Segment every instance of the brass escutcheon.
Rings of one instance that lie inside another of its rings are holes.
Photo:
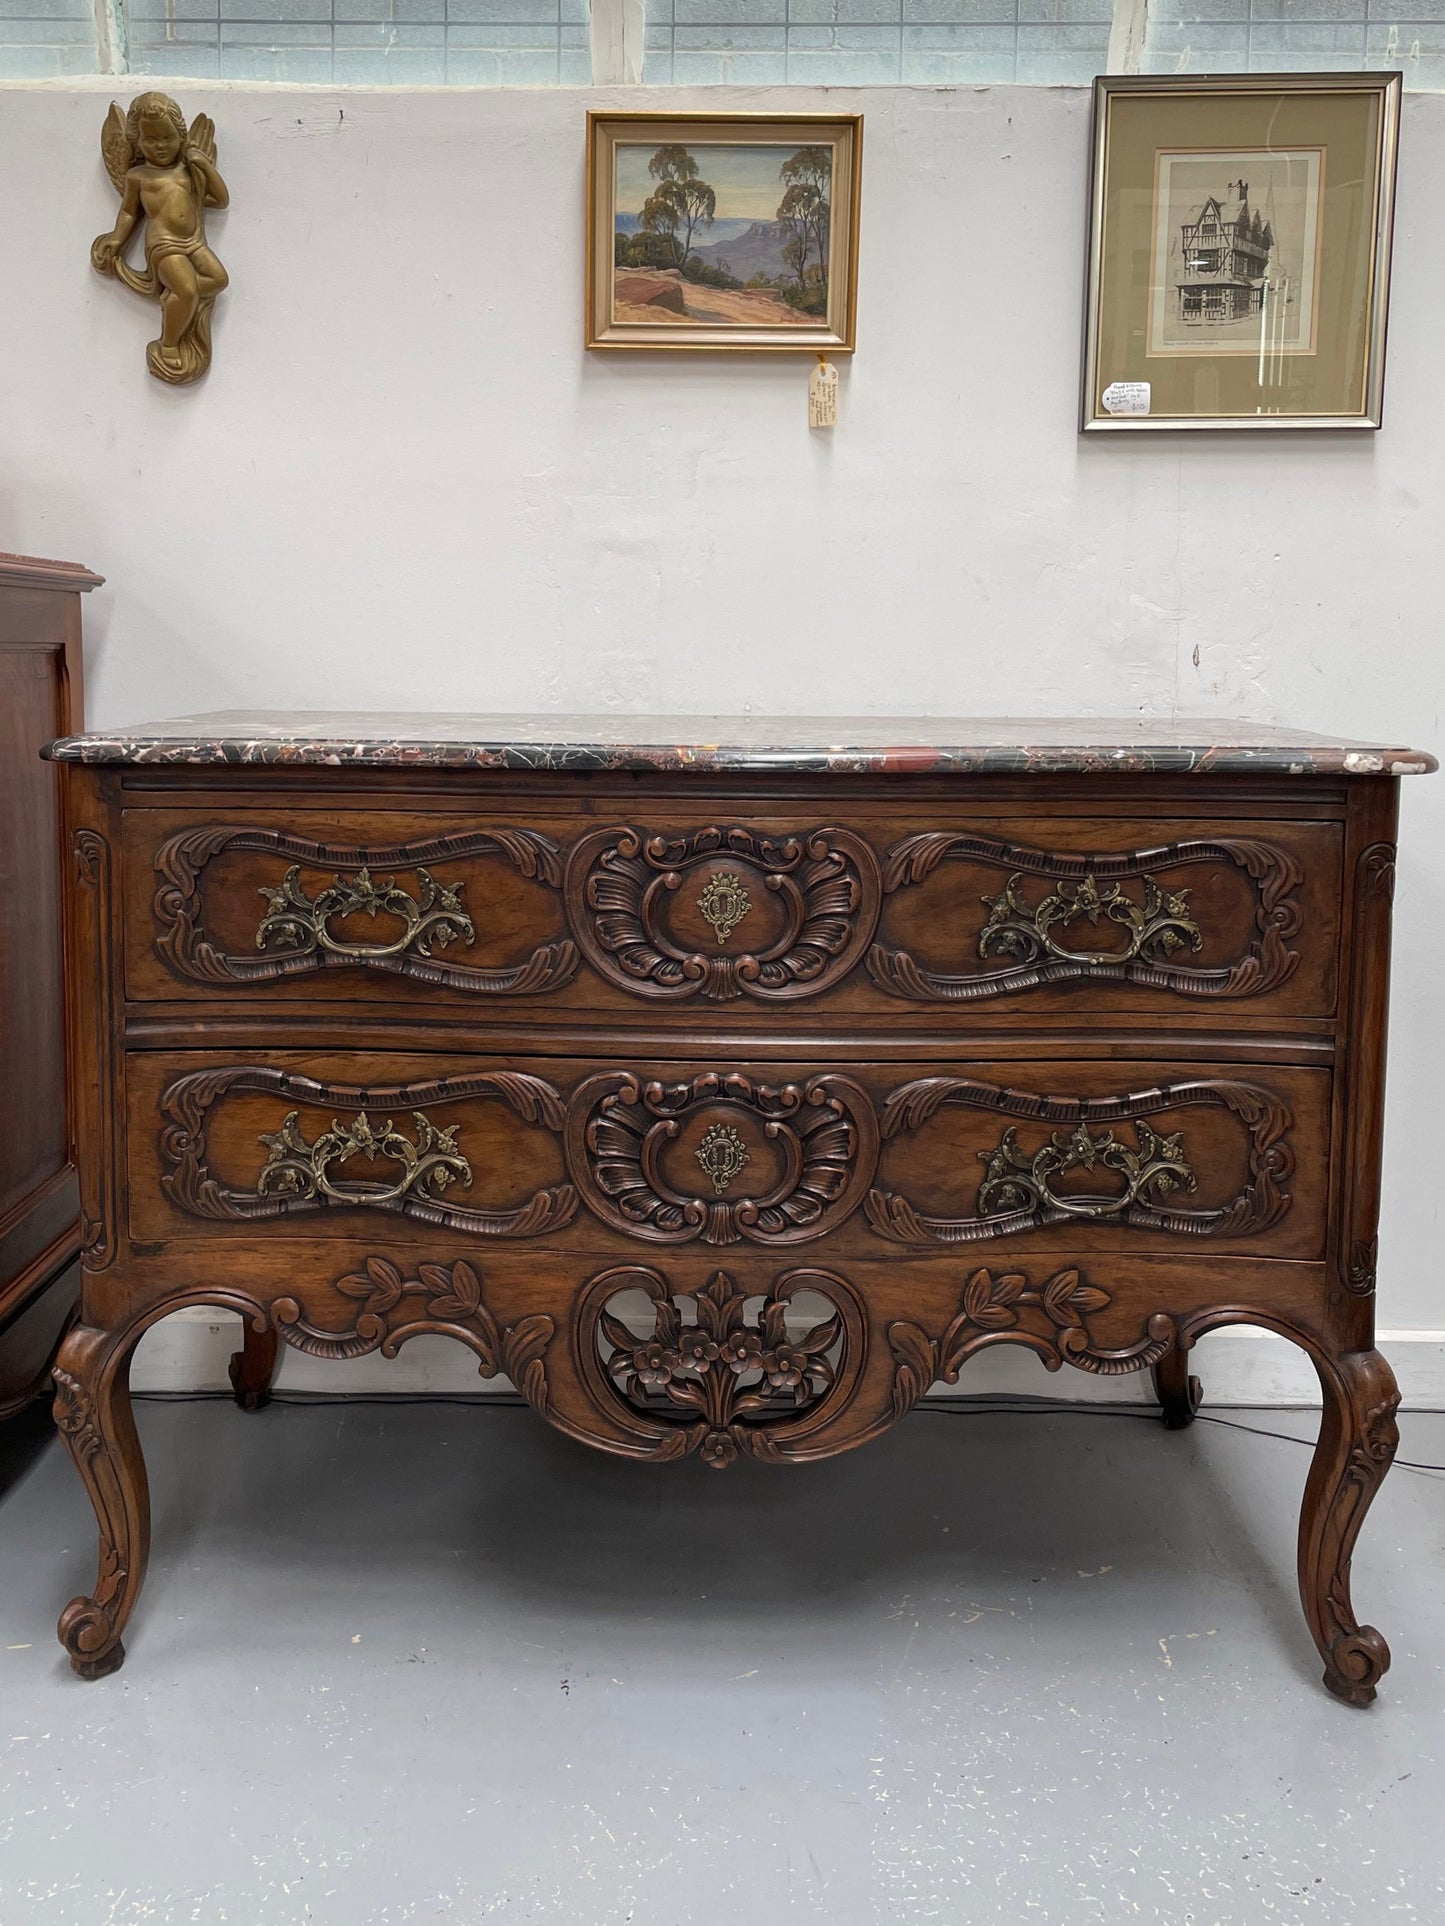
[[[750,1161],[749,1153],[739,1133],[731,1125],[715,1124],[707,1130],[695,1155],[697,1160],[711,1180],[716,1194],[723,1195],[732,1181]]]
[[[735,872],[714,872],[709,878],[697,900],[697,907],[714,932],[719,946],[724,945],[751,910],[752,904],[742,878]]]

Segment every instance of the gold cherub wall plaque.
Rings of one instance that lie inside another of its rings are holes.
[[[101,156],[122,203],[113,229],[91,244],[92,265],[142,296],[160,301],[161,337],[147,346],[147,366],[154,377],[176,385],[192,382],[206,372],[211,360],[210,317],[215,298],[228,284],[228,274],[205,240],[205,206],[227,207],[230,195],[216,167],[215,127],[209,117],[199,114],[188,129],[180,106],[165,93],[146,92],[135,99],[126,114],[113,102],[101,133]],[[145,271],[136,270],[124,258],[127,245],[140,219],[145,218]]]

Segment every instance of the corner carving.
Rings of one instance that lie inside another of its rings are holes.
[[[1282,1100],[1256,1086],[1221,1080],[1191,1081],[1127,1095],[1071,1100],[1047,1098],[958,1077],[920,1078],[890,1093],[882,1110],[883,1141],[920,1127],[948,1104],[1060,1126],[1037,1149],[1023,1150],[1015,1127],[1006,1129],[996,1149],[978,1153],[984,1168],[971,1214],[948,1217],[924,1212],[899,1193],[876,1188],[867,1195],[866,1214],[874,1233],[893,1242],[958,1244],[1004,1237],[1066,1221],[1099,1220],[1182,1235],[1241,1235],[1261,1233],[1277,1222],[1289,1207],[1288,1181],[1295,1159],[1286,1137],[1294,1119]],[[1144,1121],[1151,1116],[1201,1106],[1223,1107],[1239,1120],[1246,1132],[1249,1181],[1232,1201],[1215,1209],[1187,1209],[1169,1200],[1172,1192],[1196,1188],[1195,1174],[1187,1160],[1184,1130],[1162,1137]],[[1099,1169],[1114,1189],[1094,1194],[1058,1191],[1053,1179],[1077,1168]],[[1120,1142],[1111,1125],[1133,1124],[1135,1144]]]
[[[473,1170],[457,1142],[458,1125],[439,1130],[426,1114],[429,1107],[475,1097],[497,1098],[525,1123],[561,1136],[566,1111],[559,1093],[541,1078],[514,1072],[481,1073],[377,1090],[329,1084],[268,1067],[240,1065],[186,1074],[172,1082],[161,1095],[162,1190],[177,1207],[192,1215],[213,1219],[258,1220],[326,1208],[367,1208],[401,1215],[476,1237],[535,1237],[561,1228],[577,1213],[578,1196],[570,1182],[542,1189],[515,1209],[470,1208],[441,1199],[448,1186],[470,1187]],[[212,1108],[233,1092],[267,1092],[292,1102],[360,1113],[349,1125],[336,1120],[312,1142],[300,1131],[295,1109],[279,1119],[279,1128],[258,1138],[268,1152],[251,1189],[238,1189],[222,1183],[209,1168],[206,1132]],[[333,1174],[357,1157],[369,1165],[379,1159],[394,1166],[389,1180],[359,1182]],[[368,1109],[394,1106],[412,1111],[416,1143],[388,1119],[374,1126]]]
[[[882,885],[877,858],[867,840],[845,829],[822,828],[775,839],[738,826],[711,826],[673,838],[625,825],[599,830],[578,840],[568,860],[565,886],[569,923],[590,963],[605,980],[632,994],[669,1002],[697,997],[721,1002],[743,996],[774,1003],[821,993],[845,976],[860,959],[876,927]],[[711,932],[707,949],[672,927],[673,910],[692,903]],[[768,919],[772,922],[753,950],[729,949],[734,932]]]
[[[926,831],[903,839],[888,852],[883,870],[885,894],[919,883],[945,860],[964,861],[1010,871],[1002,893],[981,899],[987,911],[976,942],[980,958],[1003,958],[1002,968],[968,974],[930,971],[906,950],[875,945],[868,953],[867,970],[879,988],[904,999],[966,1002],[1068,980],[1130,983],[1200,997],[1254,996],[1275,989],[1291,976],[1300,958],[1289,945],[1300,929],[1299,889],[1304,875],[1293,855],[1268,842],[1242,838],[1195,840],[1121,854],[1068,855],[972,836]],[[1253,937],[1245,954],[1228,966],[1201,968],[1180,963],[1179,955],[1201,949],[1205,936],[1189,904],[1190,891],[1161,886],[1156,872],[1224,862],[1248,875],[1257,895]],[[1078,947],[1067,933],[1083,921],[1097,929],[1101,921],[1119,933],[1106,948]],[[1039,900],[1029,900],[1027,877],[1046,877],[1049,887]]]
[[[764,1292],[753,1292],[722,1270],[696,1292],[676,1292],[661,1272],[646,1266],[621,1266],[594,1277],[581,1298],[573,1330],[573,1355],[579,1376],[602,1416],[621,1432],[634,1456],[668,1462],[696,1452],[712,1468],[723,1469],[743,1455],[774,1464],[827,1455],[829,1446],[819,1439],[854,1394],[867,1351],[867,1322],[862,1303],[850,1283],[831,1271],[799,1268],[780,1275]],[[636,1330],[618,1315],[616,1303],[631,1292],[648,1299],[647,1328]],[[807,1295],[823,1302],[825,1313],[801,1316],[796,1301]]]
[[[353,968],[395,974],[446,989],[489,995],[532,995],[560,988],[576,973],[580,957],[570,937],[536,947],[520,965],[492,968],[439,960],[435,950],[471,948],[477,936],[474,914],[462,902],[462,885],[446,886],[427,867],[499,854],[522,876],[558,891],[562,879],[557,844],[535,831],[502,827],[394,845],[360,846],[321,843],[279,831],[219,825],[180,832],[163,843],[154,860],[159,883],[154,900],[157,951],[176,974],[200,983],[272,982],[329,968]],[[266,908],[257,925],[254,956],[226,955],[205,937],[200,882],[207,865],[226,851],[265,851],[291,863],[276,885],[261,889]],[[332,924],[357,916],[381,922],[377,939],[363,943],[339,935]],[[309,896],[300,879],[301,866],[336,871],[330,884]],[[416,878],[409,889],[397,880],[396,870],[411,870]]]
[[[1089,1315],[1108,1308],[1110,1293],[1084,1280],[1078,1268],[1065,1268],[1037,1286],[1022,1272],[996,1273],[980,1268],[966,1283],[958,1313],[937,1341],[915,1322],[899,1321],[889,1325],[888,1338],[894,1361],[892,1407],[895,1420],[906,1414],[934,1381],[956,1383],[965,1362],[978,1351],[1000,1342],[1022,1344],[1041,1358],[1047,1369],[1058,1370],[1065,1363],[1098,1375],[1114,1377],[1156,1365],[1178,1340],[1174,1320],[1161,1314],[1148,1318],[1144,1335],[1131,1346],[1103,1350],[1093,1340],[1087,1322]]]

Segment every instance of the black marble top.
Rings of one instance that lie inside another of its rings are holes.
[[[225,711],[64,738],[47,752],[57,761],[91,764],[246,764],[474,767],[530,770],[793,771],[872,771],[889,773],[1234,772],[1335,775],[1424,773],[1439,766],[1430,753],[1235,721],[1129,719],[1113,720],[878,717],[543,715]]]

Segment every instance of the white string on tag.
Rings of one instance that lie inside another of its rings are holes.
[[[831,429],[837,422],[839,377],[837,370],[820,354],[810,377],[808,417],[810,429]]]

